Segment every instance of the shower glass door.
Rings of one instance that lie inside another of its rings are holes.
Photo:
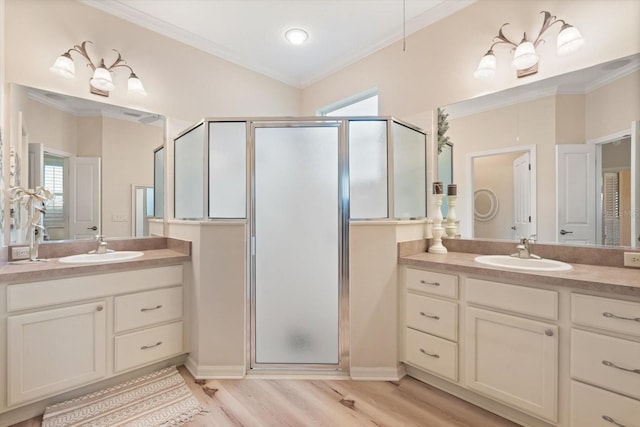
[[[341,127],[339,122],[297,124],[254,124],[252,246],[252,323],[251,368],[292,368],[335,367],[340,365],[340,303],[342,267],[343,210],[340,188],[341,177],[340,144]]]

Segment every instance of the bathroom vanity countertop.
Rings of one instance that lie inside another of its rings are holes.
[[[465,273],[494,278],[523,281],[534,286],[536,283],[569,287],[585,290],[611,293],[630,296],[640,297],[640,269],[600,266],[571,263],[573,270],[562,272],[545,271],[541,272],[522,270],[512,270],[484,265],[473,260],[478,254],[455,252],[449,252],[445,254],[434,254],[426,252],[416,254],[400,256],[398,262],[403,265],[436,269],[456,273]]]
[[[55,279],[73,276],[106,273],[134,269],[138,269],[182,263],[191,259],[190,255],[178,250],[168,249],[152,249],[150,250],[141,250],[144,254],[140,257],[128,260],[103,263],[81,264],[71,264],[59,262],[59,258],[52,258],[47,261],[20,263],[7,263],[0,265],[0,282],[23,282]]]

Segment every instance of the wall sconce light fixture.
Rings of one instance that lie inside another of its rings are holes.
[[[90,41],[85,41],[80,45],[75,45],[57,58],[50,71],[65,78],[73,78],[75,75],[75,66],[71,54],[72,50],[78,53],[87,61],[87,66],[94,72],[90,81],[90,92],[99,95],[108,97],[110,91],[115,89],[112,79],[111,72],[114,68],[121,67],[128,68],[131,73],[128,80],[128,92],[140,95],[147,95],[141,82],[132,69],[122,58],[120,53],[114,49],[118,56],[111,66],[105,66],[104,59],[101,59],[97,67],[90,58],[85,47],[87,43],[93,43]]]
[[[557,38],[557,53],[561,56],[569,54],[574,52],[584,45],[584,40],[577,29],[563,20],[557,18],[546,11],[542,11],[544,14],[544,20],[541,28],[537,36],[534,41],[529,40],[525,32],[521,42],[517,44],[507,38],[503,33],[503,29],[508,23],[503,24],[500,28],[497,36],[494,37],[493,42],[490,48],[481,60],[474,74],[474,78],[483,79],[493,77],[496,69],[496,58],[493,51],[494,46],[501,44],[506,44],[512,46],[513,58],[512,65],[517,71],[517,77],[519,78],[537,73],[539,57],[536,53],[535,48],[543,41],[542,36],[553,24],[560,22],[563,24]]]

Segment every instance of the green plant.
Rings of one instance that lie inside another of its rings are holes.
[[[449,127],[448,118],[449,114],[445,113],[444,109],[438,108],[437,111],[437,115],[438,127],[437,134],[438,150],[438,154],[441,153],[442,149],[445,144],[449,143],[449,137],[445,135]]]

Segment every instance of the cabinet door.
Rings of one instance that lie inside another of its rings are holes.
[[[100,379],[106,375],[106,305],[104,301],[36,312],[8,317],[8,404],[13,405],[49,395]]]
[[[557,326],[499,313],[473,308],[466,308],[466,335],[467,345],[465,353],[466,371],[466,385],[470,388],[534,415],[552,421],[557,421],[558,331]]]

